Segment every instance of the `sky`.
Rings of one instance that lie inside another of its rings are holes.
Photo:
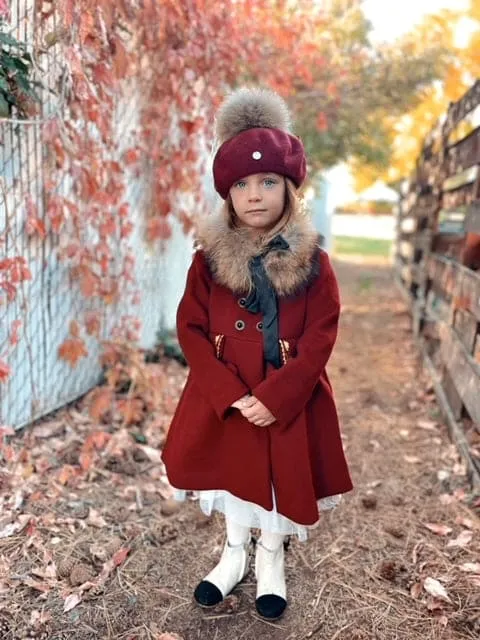
[[[408,32],[428,14],[436,13],[443,9],[451,9],[462,10],[469,6],[469,0],[406,0],[402,1],[386,0],[363,0],[363,11],[372,24],[371,38],[375,41],[392,41]],[[331,186],[329,200],[333,205],[354,200],[357,196],[353,188],[353,181],[347,167],[343,165],[339,165],[328,172],[328,178]],[[378,196],[383,198],[385,186],[378,184]],[[375,191],[370,188],[368,197],[375,198]],[[459,32],[460,40],[463,34]]]
[[[422,20],[424,16],[445,9],[452,9],[461,10],[467,8],[470,0],[419,0],[400,2],[389,0],[364,0],[363,5],[364,13],[373,24],[372,39],[391,41],[407,32]]]

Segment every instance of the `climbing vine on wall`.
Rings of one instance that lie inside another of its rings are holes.
[[[315,58],[314,42],[323,27],[320,18],[317,22],[305,11],[293,11],[285,0],[237,3],[232,0],[116,0],[36,0],[35,9],[43,37],[35,52],[39,59],[58,49],[63,63],[56,85],[59,107],[58,112],[43,114],[42,137],[44,153],[42,202],[27,197],[25,204],[25,233],[41,242],[50,236],[58,237],[58,256],[69,268],[71,277],[86,298],[94,298],[103,306],[123,301],[134,302],[138,299],[134,274],[135,260],[128,242],[135,225],[127,191],[132,175],[140,177],[144,186],[143,212],[147,238],[153,243],[170,238],[172,217],[180,221],[186,234],[194,227],[195,218],[205,210],[202,182],[212,134],[212,114],[228,87],[240,81],[262,82],[288,94],[299,77],[304,85],[311,80],[310,68]],[[83,318],[76,318],[57,354],[74,365],[88,353],[82,335],[100,335],[100,316],[89,310]],[[133,94],[138,95],[136,136],[127,144],[118,137],[118,108],[122,101]],[[15,297],[15,284],[10,275],[12,269],[29,269],[26,263],[11,265],[2,285],[10,301]],[[138,332],[138,319],[130,316],[119,323],[126,337],[133,340]],[[295,63],[290,68],[286,63],[294,46],[296,50]]]

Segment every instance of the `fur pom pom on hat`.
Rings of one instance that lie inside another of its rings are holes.
[[[291,124],[290,112],[285,101],[275,92],[263,89],[256,89],[240,88],[231,94],[222,104],[217,114],[216,123],[216,139],[222,144],[243,131],[253,128],[276,128],[289,132]]]
[[[287,176],[299,187],[306,176],[306,160],[303,146],[300,139],[290,133],[290,113],[285,101],[277,94],[270,90],[241,88],[228,97],[219,109],[216,124],[216,136],[221,145],[214,159],[213,168],[215,188],[224,200],[227,196],[231,187],[237,180],[252,174],[272,172]]]

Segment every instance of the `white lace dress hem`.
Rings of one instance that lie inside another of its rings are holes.
[[[189,492],[198,500],[201,510],[209,517],[213,511],[219,511],[227,517],[238,524],[252,528],[257,528],[274,533],[286,535],[297,535],[300,541],[305,541],[308,537],[308,531],[316,527],[318,525],[304,525],[298,524],[277,512],[276,507],[275,495],[272,488],[274,507],[271,512],[256,504],[243,500],[224,490],[197,490]],[[329,510],[336,507],[342,499],[340,494],[320,499],[317,503],[319,511]],[[187,490],[180,490],[173,487],[174,492],[173,499],[184,502],[187,496]]]

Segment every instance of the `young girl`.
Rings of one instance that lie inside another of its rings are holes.
[[[225,514],[227,540],[219,562],[197,587],[193,596],[202,607],[218,604],[247,575],[251,527],[259,528],[262,534],[256,546],[255,571],[257,582],[256,610],[267,620],[281,617],[287,604],[284,570],[284,536],[294,534],[305,541],[308,528],[319,520],[319,509],[335,506],[341,494],[353,488],[342,448],[334,399],[325,368],[336,339],[340,305],[336,279],[326,253],[318,247],[318,235],[301,206],[297,191],[306,175],[306,160],[301,140],[289,133],[289,112],[283,100],[272,91],[241,89],[232,94],[218,111],[217,134],[220,144],[213,163],[215,187],[225,202],[220,214],[209,219],[199,233],[200,248],[195,253],[177,316],[178,339],[191,369],[162,453],[168,477],[180,500],[188,490],[195,491],[205,514],[217,509]]]

